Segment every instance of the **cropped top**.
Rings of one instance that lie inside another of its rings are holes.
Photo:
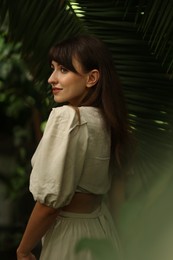
[[[106,127],[101,113],[98,108],[90,107],[79,107],[80,121],[76,110],[70,106],[65,105],[61,107],[53,108],[48,119],[43,136],[31,160],[32,166],[32,171],[30,177],[30,190],[33,195],[34,199],[38,201],[54,208],[60,208],[69,204],[74,194],[78,190],[84,190],[87,192],[95,194],[104,194],[110,189],[111,177],[109,174],[110,150],[110,135],[109,131]]]

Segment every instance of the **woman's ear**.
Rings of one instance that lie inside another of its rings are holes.
[[[93,86],[98,82],[100,75],[99,71],[96,69],[91,70],[88,74],[87,83],[86,82],[86,87],[89,88]]]

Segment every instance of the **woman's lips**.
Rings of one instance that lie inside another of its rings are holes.
[[[54,94],[55,94],[59,93],[62,89],[63,88],[52,88],[53,95]]]

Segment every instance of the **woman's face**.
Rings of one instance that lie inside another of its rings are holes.
[[[73,105],[77,106],[83,98],[87,93],[88,89],[87,87],[87,83],[88,73],[84,73],[82,70],[80,63],[76,60],[74,58],[73,63],[73,64],[76,70],[79,74],[73,72],[68,70],[60,64],[54,61],[52,61],[52,67],[53,71],[51,75],[48,80],[48,83],[51,84],[52,88],[52,92],[54,97],[55,102],[61,103],[68,102],[72,105]]]

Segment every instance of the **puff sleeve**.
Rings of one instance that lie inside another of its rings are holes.
[[[69,204],[74,194],[82,173],[87,148],[88,138],[87,124],[85,121],[79,122],[78,118],[74,109],[68,106],[64,106],[59,108],[54,108],[50,114],[43,136],[31,161],[32,163],[32,170],[30,178],[30,190],[33,195],[34,199],[48,206],[55,208],[60,208]]]

